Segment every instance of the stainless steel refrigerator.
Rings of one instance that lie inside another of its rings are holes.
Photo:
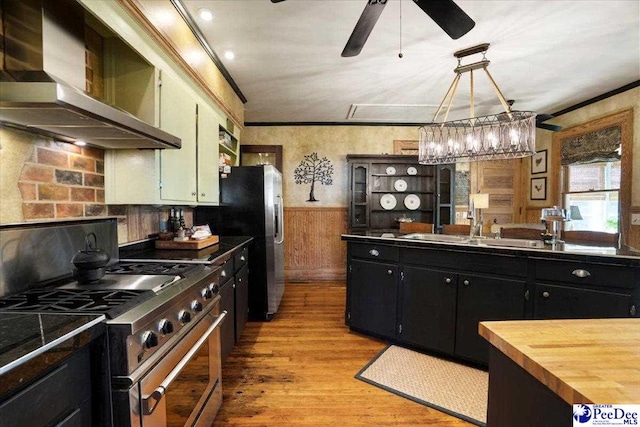
[[[227,235],[246,235],[254,237],[249,254],[249,317],[254,320],[271,320],[277,311],[284,292],[284,274],[283,259],[284,237],[282,183],[282,175],[276,168],[270,165],[232,167],[230,173],[220,177],[220,202],[222,210],[221,232]]]

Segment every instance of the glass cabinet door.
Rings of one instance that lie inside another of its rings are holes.
[[[351,170],[352,175],[351,202],[351,216],[350,220],[351,228],[364,228],[368,227],[368,164],[353,164]]]
[[[436,224],[438,228],[445,224],[450,224],[454,223],[454,201],[453,197],[454,193],[455,165],[439,165],[437,168],[437,220]]]

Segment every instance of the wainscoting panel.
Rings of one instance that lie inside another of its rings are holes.
[[[322,280],[333,281],[346,279],[346,243],[341,240],[340,236],[347,232],[347,208],[320,208],[292,207],[284,209],[285,233],[285,251],[284,258],[285,280],[295,282],[313,281]]]

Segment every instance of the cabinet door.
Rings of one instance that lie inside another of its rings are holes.
[[[352,229],[365,228],[369,226],[368,185],[368,164],[364,163],[356,163],[351,165],[351,187],[350,198],[351,200],[350,225]]]
[[[459,356],[488,364],[489,345],[478,333],[478,325],[479,321],[500,320],[515,320],[524,318],[525,306],[525,285],[524,281],[499,278],[488,276],[470,276],[461,274],[458,283],[458,308],[456,326],[455,354]]]
[[[398,265],[356,260],[350,262],[351,270],[348,284],[349,304],[348,320],[350,326],[365,331],[387,338],[394,338],[396,329]]]
[[[196,128],[197,124],[196,111],[197,106],[194,99],[181,83],[162,72],[162,82],[160,100],[160,128],[182,139],[182,146],[180,150],[166,149],[161,151],[160,166],[161,183],[160,196],[162,200],[181,202],[196,202],[197,189],[196,172]]]
[[[438,165],[437,170],[436,185],[437,189],[436,202],[436,227],[440,229],[443,224],[451,224],[455,223],[455,207],[454,203],[455,183],[455,165]]]
[[[218,118],[214,110],[205,104],[198,104],[197,162],[198,166],[197,171],[197,201],[203,203],[210,203],[217,204],[219,201],[219,180],[218,165],[219,161],[218,156],[219,151],[218,134]]]
[[[227,310],[227,315],[221,326],[220,332],[221,350],[221,355],[223,362],[231,352],[235,344],[235,298],[234,291],[235,283],[232,277],[222,285],[219,293],[221,297],[220,308],[221,311]]]
[[[248,281],[248,266],[245,264],[235,276],[236,285],[235,292],[235,342],[238,341],[243,331],[248,319],[248,298],[249,294]]]
[[[398,340],[414,345],[448,353],[453,353],[456,315],[456,289],[457,275],[442,271],[411,267],[404,267],[403,272],[404,278],[402,282],[401,305],[401,326]]]
[[[545,284],[536,284],[535,288],[534,311],[534,318],[539,319],[574,318],[596,318],[629,317],[633,302],[631,296],[627,294],[553,285]]]

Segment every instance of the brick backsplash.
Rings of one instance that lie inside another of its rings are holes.
[[[18,184],[23,200],[23,214],[26,221],[33,220],[83,217],[88,216],[106,215],[107,210],[104,204],[104,151],[99,149],[82,147],[64,143],[50,142],[40,144],[35,147],[34,154],[29,161],[24,164]]]

